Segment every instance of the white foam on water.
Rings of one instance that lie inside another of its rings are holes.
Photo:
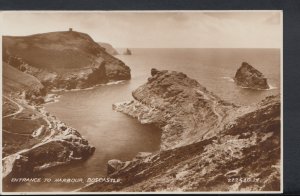
[[[109,82],[105,84],[101,84],[101,86],[106,86],[111,85],[120,84],[124,82],[126,80],[118,80],[120,81],[115,81]]]
[[[275,86],[272,86],[270,83],[269,86],[270,88],[266,90],[273,90],[279,88]]]
[[[260,89],[258,88],[256,89],[248,87],[239,86],[240,88],[249,89],[255,90],[266,91],[277,89],[279,87],[273,86],[269,84],[269,87],[271,88],[267,89]]]
[[[269,89],[253,89],[256,90],[273,90],[279,88],[275,86],[274,86],[270,84],[269,85]],[[231,77],[223,76],[225,77],[221,77],[221,78],[231,82],[234,82],[234,79]],[[247,89],[251,89],[253,88],[238,86],[241,88]]]
[[[234,82],[234,79],[231,77],[220,77],[228,81],[233,82]]]
[[[68,90],[64,89],[54,89],[50,91],[54,93],[61,92],[71,92],[78,91],[91,90],[99,86],[107,86],[119,84],[121,84],[126,80],[121,80],[117,81],[113,81],[103,84],[98,84],[91,87],[80,89],[72,89]]]
[[[53,103],[59,102],[60,96],[61,95],[53,94],[49,94],[45,97],[45,101],[44,105],[50,104]]]
[[[125,80],[120,80],[118,81],[113,81],[103,84],[99,84],[95,85],[92,87],[81,89],[72,89],[68,90],[64,89],[56,89],[49,91],[53,93],[66,92],[71,92],[82,91],[91,90],[99,86],[107,86],[120,84],[124,83]],[[48,96],[48,99],[46,103],[44,103],[45,105],[48,104],[55,103],[59,101],[60,95],[57,95],[53,98],[49,98]]]

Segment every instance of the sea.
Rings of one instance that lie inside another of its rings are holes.
[[[268,96],[279,94],[281,90],[281,58],[280,49],[204,49],[192,48],[186,49],[182,48],[178,49],[160,48],[131,48],[132,55],[117,55],[116,57],[120,59],[131,68],[132,80],[101,85],[85,90],[76,90],[65,92],[59,92],[60,97],[58,102],[45,105],[47,111],[58,117],[62,121],[68,125],[75,128],[80,132],[82,136],[88,140],[90,144],[96,147],[96,151],[88,160],[75,163],[46,170],[30,176],[45,179],[51,179],[51,182],[39,183],[32,182],[28,183],[11,183],[11,185],[5,187],[4,191],[31,192],[58,192],[73,191],[81,187],[85,186],[88,178],[100,178],[105,176],[107,171],[107,162],[112,159],[116,159],[124,161],[128,161],[135,157],[138,152],[152,152],[159,151],[161,130],[151,125],[142,125],[136,120],[124,114],[116,112],[112,110],[112,104],[125,101],[132,99],[131,93],[135,89],[146,82],[147,78],[151,76],[150,72],[151,68],[155,68],[159,70],[171,70],[183,72],[191,78],[195,79],[201,84],[224,100],[240,105],[247,105],[256,103]],[[266,90],[253,90],[239,87],[234,83],[233,78],[237,69],[241,66],[242,62],[247,62],[263,73],[267,79],[272,89]],[[54,182],[55,179],[63,179],[74,178],[78,179],[83,177],[83,182],[75,183],[64,183]]]

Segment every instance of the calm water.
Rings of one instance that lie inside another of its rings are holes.
[[[105,86],[100,86],[90,90],[75,91],[63,93],[59,102],[46,105],[47,110],[69,125],[79,130],[82,135],[96,148],[94,155],[86,161],[45,171],[36,175],[40,177],[57,178],[69,178],[74,177],[78,178],[97,177],[103,177],[106,173],[106,162],[111,159],[130,160],[139,152],[149,152],[158,150],[160,141],[160,131],[152,126],[141,125],[137,121],[123,114],[112,111],[112,104],[117,102],[124,101],[131,99],[131,91],[140,85],[146,82],[152,68],[181,71],[185,73],[190,77],[195,79],[209,90],[226,100],[240,104],[248,104],[256,102],[271,94],[278,94],[280,90],[280,51],[275,49],[132,49],[133,55],[129,56],[118,55],[118,57],[131,67],[132,79],[121,84]],[[274,89],[270,90],[258,91],[240,88],[235,85],[231,79],[243,61],[247,62],[263,72]],[[13,188],[14,191],[71,191],[84,185],[80,183],[68,184],[57,184],[53,183],[43,184],[31,184],[27,183]]]
[[[132,49],[133,55],[129,56],[120,55],[118,57],[128,64],[132,68],[133,81],[137,86],[145,82],[145,78],[149,77],[151,68],[163,69],[181,71],[185,73],[190,77],[195,79],[209,90],[215,93],[223,99],[240,104],[247,104],[257,102],[265,97],[269,95],[280,93],[280,49]],[[245,89],[237,87],[232,81],[236,71],[244,60],[263,73],[268,79],[268,83],[275,89],[261,91]]]

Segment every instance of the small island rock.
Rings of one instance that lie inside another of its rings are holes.
[[[234,79],[238,86],[254,89],[268,89],[270,88],[267,82],[267,80],[262,73],[246,62],[243,62],[241,66],[237,71],[234,78]]]
[[[127,48],[125,52],[124,51],[123,55],[131,55],[133,53]]]

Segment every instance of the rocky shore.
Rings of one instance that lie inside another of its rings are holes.
[[[70,163],[76,161],[87,159],[95,150],[95,148],[89,144],[87,140],[83,138],[77,130],[68,126],[46,111],[43,106],[29,105],[27,100],[7,98],[22,107],[22,110],[12,115],[3,118],[4,126],[3,145],[3,156],[2,163],[3,167],[2,176],[4,180],[8,180],[12,177],[21,176],[29,176],[36,172],[56,166]],[[25,127],[20,127],[22,125]]]
[[[138,119],[141,123],[154,124],[162,129],[161,148],[159,152],[138,154],[133,160],[125,162],[118,160],[112,160],[108,162],[108,177],[122,180],[117,184],[107,184],[95,183],[81,189],[80,191],[120,191],[124,192],[175,191],[280,191],[280,169],[281,165],[280,144],[281,139],[280,124],[280,95],[268,97],[259,103],[246,106],[239,106],[223,101],[196,81],[179,72],[169,71],[160,71],[152,68],[148,82],[141,86],[132,93],[134,100],[113,105],[113,109],[124,113]]]

